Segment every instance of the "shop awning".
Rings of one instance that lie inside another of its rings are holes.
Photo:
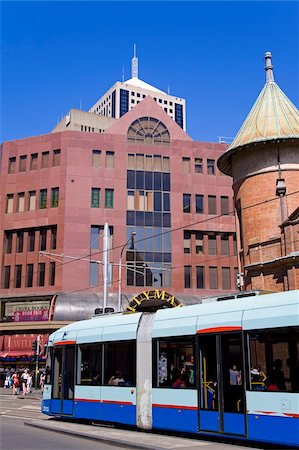
[[[37,338],[37,334],[15,334],[13,335],[4,335],[3,338],[4,338],[3,349],[0,353],[0,358],[16,358],[24,356],[28,357],[32,357],[34,355],[34,351],[32,349],[32,344]],[[49,334],[40,334],[40,354],[43,350],[43,346],[47,343]]]
[[[14,358],[23,356],[32,357],[34,353],[31,351],[32,352],[26,351],[27,352],[21,351],[9,351],[7,352],[0,352],[0,357],[5,358]]]

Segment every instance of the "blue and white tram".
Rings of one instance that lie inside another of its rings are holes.
[[[115,314],[96,316],[91,319],[70,324],[53,333],[49,340],[48,362],[49,368],[43,395],[42,410],[45,414],[66,418],[86,419],[132,425],[145,429],[157,429],[242,439],[299,447],[299,382],[298,378],[299,290],[281,293],[160,310],[153,313]]]

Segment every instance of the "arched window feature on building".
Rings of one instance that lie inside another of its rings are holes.
[[[141,117],[134,121],[130,126],[128,130],[127,136],[128,142],[132,143],[152,145],[157,145],[170,146],[170,135],[168,130],[164,124],[156,118],[148,117]]]

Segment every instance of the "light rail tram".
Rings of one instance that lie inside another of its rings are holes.
[[[42,408],[43,413],[61,418],[84,419],[129,425],[143,429],[166,430],[183,433],[262,442],[299,448],[299,373],[298,365],[299,343],[299,290],[220,301],[211,301],[189,306],[160,309],[155,312],[116,313],[96,315],[92,318],[67,325],[51,334],[48,342],[46,379],[43,393]],[[164,291],[157,291],[157,296],[163,299]]]

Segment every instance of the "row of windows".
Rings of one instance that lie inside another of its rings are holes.
[[[220,268],[216,267],[208,267],[208,282],[206,284],[205,277],[205,270],[207,269],[203,266],[196,266],[196,289],[221,289],[228,290],[232,289],[231,282],[231,267],[224,267]],[[188,289],[192,289],[194,283],[192,271],[192,266],[184,266],[184,288]],[[219,286],[219,280],[220,271],[221,271],[222,287]],[[237,274],[238,270],[237,268],[234,268],[235,279]],[[208,286],[205,285],[208,283]],[[235,286],[232,288],[235,289]]]
[[[91,207],[94,208],[100,208],[100,203],[101,205],[100,199],[101,189],[99,188],[92,188],[91,191]],[[114,206],[114,189],[105,189],[105,208],[110,208],[111,210]]]
[[[220,254],[224,256],[236,255],[237,253],[236,237],[235,233],[223,233],[205,232],[189,230],[184,230],[184,254],[202,254],[206,253],[209,255],[215,255]],[[230,249],[230,240],[232,245],[232,249]]]
[[[51,165],[54,167],[60,165],[60,155],[61,151],[62,150],[58,149],[53,151],[51,156],[49,151],[43,151],[41,155],[34,153],[30,155],[30,158],[27,158],[27,155],[21,155],[19,159],[18,169],[19,173],[28,170],[27,164],[27,159],[30,159],[29,164],[29,170],[36,170],[40,168],[47,168]],[[9,159],[8,174],[17,173],[17,157],[10,157]],[[40,155],[41,157],[40,167],[39,166],[39,159]]]
[[[194,336],[161,338],[153,340],[153,361],[152,384],[154,388],[193,389],[201,388],[201,409],[210,410],[218,410],[219,394],[219,379],[221,375],[223,406],[225,411],[236,412],[241,412],[244,407],[242,400],[242,386],[246,378],[246,389],[253,391],[262,391],[299,392],[299,384],[297,362],[297,355],[299,350],[298,335],[298,328],[291,329],[263,330],[248,333],[248,338],[246,348],[249,362],[244,375],[242,348],[242,340],[240,334],[221,334],[217,347],[216,340],[218,336],[210,335],[199,337],[200,352],[196,351],[195,340]],[[136,344],[133,340],[107,343],[82,344],[77,347],[77,370],[69,366],[70,373],[76,373],[76,385],[108,386],[136,386]],[[59,398],[61,381],[59,377],[62,361],[62,349],[57,347],[51,355],[53,359],[53,388],[54,398]],[[197,378],[198,366],[202,367],[202,371]],[[199,364],[197,355],[201,355],[202,359]],[[220,359],[216,358],[218,348]],[[68,361],[74,361],[74,357],[70,357]],[[74,352],[70,347],[69,351]],[[219,372],[219,363],[221,368]]]
[[[153,287],[157,288],[164,287],[164,288],[171,287],[171,264],[162,262],[161,258],[156,262],[145,263],[141,261],[137,262],[127,262],[127,286],[141,286]],[[162,256],[167,254],[152,253],[155,256]]]
[[[14,248],[16,253],[22,253],[23,251],[32,252],[36,250],[40,251],[44,251],[48,248],[52,250],[56,249],[57,243],[57,226],[49,226],[51,227],[34,228],[24,229],[16,231],[5,231],[4,240],[4,246],[6,254],[11,254]],[[24,248],[26,243],[26,249]]]
[[[170,192],[150,191],[134,191],[129,190],[127,193],[127,210],[144,211],[158,211],[170,212]]]
[[[192,213],[194,212],[200,214],[210,214],[214,215],[218,214],[217,209],[217,203],[215,195],[208,195],[207,204],[205,204],[204,195],[199,194],[195,194],[195,212],[192,205],[192,195],[188,193],[183,193],[183,213]],[[220,215],[226,215],[230,214],[229,203],[229,196],[220,196]]]
[[[113,151],[106,151],[105,154],[105,168],[114,168],[115,160],[115,152]],[[101,163],[102,155],[101,157],[102,152],[101,150],[95,149],[92,152],[92,166],[95,167],[99,167],[103,164]]]
[[[101,133],[105,131],[104,129],[99,129],[92,127],[84,125],[81,125],[81,131],[84,132],[97,132]]]
[[[129,153],[128,156],[128,170],[138,170],[152,172],[152,171],[157,172],[170,172],[170,159],[168,156],[154,155],[137,154]]]
[[[37,209],[44,209],[48,207],[48,189],[41,189],[39,192],[39,199],[38,208],[37,207],[37,195],[36,191],[29,191],[28,193],[22,192],[15,194],[7,194],[6,209],[6,213],[22,212],[27,211],[33,211]],[[51,194],[50,207],[54,208],[59,206],[59,187],[51,188]]]
[[[126,224],[130,226],[157,227],[167,227],[165,228],[171,227],[171,213],[154,212],[132,211],[127,211]]]
[[[127,173],[127,189],[155,190],[160,191],[170,191],[170,173],[154,172],[150,171],[128,170]]]
[[[194,173],[198,173],[201,174],[205,173],[209,175],[216,175],[216,164],[214,159],[207,159],[206,162],[206,169],[204,169],[203,159],[201,158],[194,158]],[[191,158],[189,157],[182,157],[182,165],[183,173],[186,174],[191,174],[192,172],[192,167]],[[218,173],[222,174],[221,172]]]
[[[56,262],[50,262],[48,268],[48,278],[46,272],[46,263],[37,263],[37,272],[34,272],[34,264],[27,264],[25,268],[21,265],[15,265],[14,270],[13,279],[11,278],[12,274],[11,266],[4,266],[4,275],[3,273],[4,284],[3,289],[30,287],[37,286],[41,287],[46,285],[46,282],[50,286],[55,286]]]

